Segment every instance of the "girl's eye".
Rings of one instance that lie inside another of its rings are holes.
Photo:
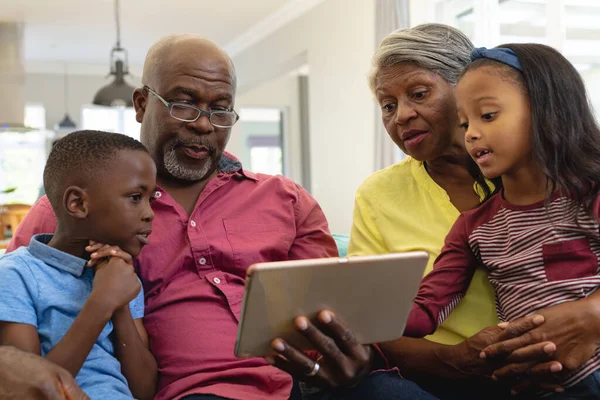
[[[493,113],[489,113],[483,114],[481,118],[484,120],[490,121],[491,120],[495,117],[496,113],[497,112],[491,112]]]
[[[465,130],[465,131],[468,130],[469,124],[468,122],[463,122],[465,123],[462,123],[459,125],[460,127],[461,128]]]

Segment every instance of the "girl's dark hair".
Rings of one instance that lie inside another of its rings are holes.
[[[532,150],[536,161],[547,178],[547,198],[557,189],[564,193],[570,193],[579,204],[589,211],[593,201],[600,189],[600,129],[594,117],[581,76],[569,61],[557,51],[551,47],[539,44],[506,44],[499,47],[512,49],[517,56],[523,72],[498,62],[486,59],[480,59],[469,65],[462,74],[479,67],[493,65],[504,70],[499,72],[508,80],[522,88],[528,95],[531,109],[532,121]],[[471,172],[478,184],[484,177],[474,163],[475,171],[471,167]],[[501,187],[501,182],[495,182],[497,188]]]

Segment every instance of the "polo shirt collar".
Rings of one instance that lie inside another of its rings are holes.
[[[237,173],[246,178],[255,181],[259,180],[254,173],[244,170],[240,161],[234,156],[228,152],[224,152],[220,160],[218,167],[218,171],[224,173]]]
[[[32,237],[29,244],[28,249],[31,254],[48,265],[62,271],[67,272],[79,278],[83,274],[87,261],[83,259],[63,252],[48,245],[53,236],[52,234],[39,234]]]
[[[234,156],[228,152],[224,152],[219,162],[218,169],[219,173],[232,174],[236,174],[241,180],[248,179],[253,181],[258,182],[258,178],[257,175],[249,171],[244,170],[241,162]],[[161,198],[164,190],[158,186],[155,195],[157,199]]]

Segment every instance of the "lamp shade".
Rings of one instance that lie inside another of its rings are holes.
[[[124,64],[122,60],[117,60],[115,63],[115,71],[110,74],[116,76],[113,82],[101,88],[96,94],[92,104],[111,107],[123,106],[128,107],[133,107],[133,102],[132,98],[135,88],[129,85],[124,79],[125,72],[124,69]]]
[[[58,130],[74,130],[76,129],[76,125],[74,121],[71,118],[68,113],[65,113],[65,114],[62,120],[56,125],[55,129]]]

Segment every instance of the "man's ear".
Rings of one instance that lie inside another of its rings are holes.
[[[88,216],[89,198],[87,192],[83,189],[77,186],[69,186],[65,191],[63,198],[63,205],[67,213],[72,217],[76,219],[84,219]]]
[[[134,90],[132,97],[133,103],[134,108],[136,112],[136,120],[138,123],[142,123],[143,117],[145,112],[147,101],[146,91],[142,87]]]

